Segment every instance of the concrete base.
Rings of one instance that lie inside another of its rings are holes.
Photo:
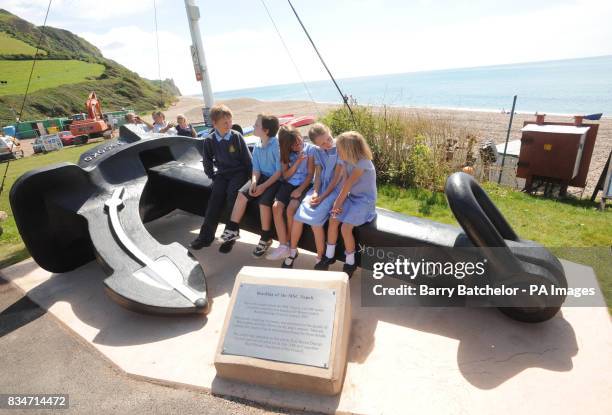
[[[181,384],[202,388],[215,394],[234,396],[276,406],[324,412],[385,413],[514,413],[527,411],[531,413],[572,414],[577,413],[608,414],[612,407],[612,330],[607,308],[565,308],[551,321],[534,325],[515,322],[493,309],[435,308],[361,308],[359,272],[351,281],[352,325],[346,377],[341,395],[328,397],[246,384],[217,378],[213,362],[235,276],[242,266],[281,266],[270,261],[253,259],[250,254],[259,237],[244,232],[230,255],[219,254],[216,244],[195,253],[204,267],[213,304],[211,313],[205,317],[176,318],[141,315],[123,309],[105,295],[102,282],[105,276],[97,263],[90,263],[70,273],[52,274],[41,269],[30,259],[2,270],[2,275],[25,291],[30,298],[57,318],[128,374],[170,384]],[[194,237],[201,223],[201,218],[177,211],[146,226],[161,243],[177,241],[186,245]],[[564,262],[567,271],[589,280],[596,279],[591,268]],[[311,268],[316,260],[312,254],[303,251],[296,263],[297,267]],[[341,263],[332,268],[340,271]]]

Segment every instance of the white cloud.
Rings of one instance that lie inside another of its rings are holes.
[[[49,16],[49,24],[53,25],[59,22],[74,20],[87,21],[91,21],[110,20],[115,18],[135,15],[151,9],[152,5],[152,0],[53,0]],[[47,0],[3,0],[0,6],[6,9],[24,19],[29,21],[34,24],[38,25],[42,24],[49,1]],[[156,0],[158,5],[165,0]]]
[[[103,33],[86,32],[78,34],[101,49],[105,57],[112,59],[145,77],[151,79],[158,79],[158,62],[155,32],[145,30],[136,26],[117,27]],[[162,78],[173,78],[179,87],[183,89],[192,82],[188,80],[195,78],[189,50],[189,41],[171,32],[159,31],[160,66]]]

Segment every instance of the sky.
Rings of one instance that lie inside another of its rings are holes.
[[[612,0],[518,0],[508,1],[462,0],[291,0],[333,75],[339,79],[372,75],[586,57],[612,54]],[[290,8],[286,0],[196,0],[201,15],[200,26],[213,91],[222,91],[289,83],[327,79],[327,75]],[[100,48],[105,56],[150,79],[173,78],[183,95],[200,93],[201,89],[195,78],[189,47],[191,39],[183,0],[53,0],[47,24],[76,33]],[[42,25],[48,0],[0,0],[1,7],[37,25]],[[267,14],[262,2],[267,6],[290,52],[286,51]],[[154,3],[157,9],[160,71],[158,65]]]

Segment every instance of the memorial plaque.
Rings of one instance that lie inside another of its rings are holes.
[[[222,354],[247,356],[276,361],[326,368],[329,360],[336,303],[336,290],[328,289],[250,284],[244,283],[240,286],[223,345]]]
[[[342,272],[320,271],[244,266],[237,275],[215,356],[215,368],[219,377],[249,383],[330,395],[338,394],[342,388],[346,366],[351,324],[350,293],[347,274]]]

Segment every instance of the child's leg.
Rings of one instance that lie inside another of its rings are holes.
[[[238,193],[233,208],[231,216],[231,221],[236,223],[240,222],[246,210],[248,200],[246,196],[242,193]]]
[[[323,226],[312,226],[312,230],[314,235],[316,248],[317,258],[322,259],[324,254],[325,246],[325,235]]]
[[[333,217],[329,219],[327,244],[335,245],[337,241],[338,237],[338,230],[340,223],[337,219]]]
[[[260,217],[262,233],[261,239],[266,241],[272,239],[271,223],[272,225],[272,208],[267,205],[260,204],[259,209],[260,207]]]
[[[294,219],[291,229],[291,249],[296,249],[300,238],[302,234],[303,230],[303,223],[299,221],[295,220]]]
[[[353,235],[353,231],[354,225],[346,223],[342,223],[341,230],[343,238],[345,249],[346,258],[345,263],[349,265],[355,265],[355,239]]]
[[[292,199],[287,207],[287,213],[286,211],[287,221],[287,225],[288,233],[290,233],[292,229],[292,227],[294,220],[294,216],[300,204],[300,200]],[[288,234],[288,240],[289,238],[290,234],[289,236]]]
[[[273,212],[274,222],[278,239],[281,245],[286,245],[288,241],[287,229],[284,216],[285,204],[277,200],[274,203],[272,208]]]
[[[209,241],[213,240],[226,197],[226,193],[228,184],[228,180],[222,176],[218,176],[214,179],[210,197],[209,198],[205,215],[204,222],[201,228],[200,233],[198,238],[205,241]]]
[[[328,234],[326,252],[325,254],[326,258],[333,259],[335,256],[335,250],[338,237],[338,230],[340,223],[338,219],[332,217],[329,219],[328,230]]]
[[[219,250],[224,253],[228,253],[233,245],[233,243],[239,236],[239,224],[244,214],[247,205],[248,199],[244,192],[250,187],[250,182],[246,176],[242,175],[235,175],[230,178],[229,181],[226,192],[226,202],[232,204],[232,213],[229,221],[226,225],[223,233],[220,238],[222,245]]]

